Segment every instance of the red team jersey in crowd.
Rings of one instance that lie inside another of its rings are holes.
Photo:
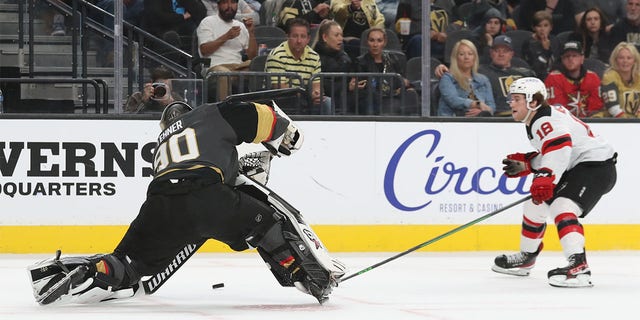
[[[545,80],[545,85],[548,89],[549,96],[548,101],[550,105],[559,104],[564,106],[573,114],[578,117],[588,117],[601,110],[603,106],[603,102],[600,95],[600,88],[601,82],[597,74],[591,71],[586,71],[581,79],[575,80],[568,79],[562,72],[556,70],[550,73]]]
[[[554,183],[558,182],[564,172],[574,167],[580,162],[593,161],[604,161],[613,157],[615,152],[605,139],[593,133],[588,125],[568,112],[564,107],[556,105],[549,108],[540,108],[527,128],[527,132],[531,145],[541,153],[534,158],[531,164],[533,168],[538,169],[545,168],[556,176]]]

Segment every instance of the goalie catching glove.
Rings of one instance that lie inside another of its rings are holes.
[[[530,188],[530,192],[532,197],[532,201],[537,205],[541,204],[546,201],[552,199],[556,185],[554,182],[556,176],[547,171],[542,171],[537,173],[534,179]]]
[[[128,258],[122,260],[112,255],[97,255],[86,257],[60,257],[60,250],[57,250],[55,258],[45,260],[28,267],[34,296],[37,302],[42,305],[70,303],[90,303],[116,299],[133,297],[139,287],[136,282],[141,278],[130,264]]]
[[[527,153],[518,153],[510,154],[501,162],[505,165],[503,169],[506,175],[511,178],[520,177],[528,175],[532,172],[531,165],[532,158],[533,159],[540,153],[536,152],[531,152]]]

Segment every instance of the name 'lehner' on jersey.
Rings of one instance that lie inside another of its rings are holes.
[[[158,138],[158,144],[160,144],[169,136],[178,131],[183,129],[183,127],[182,120],[178,120],[170,126],[161,132],[161,133]]]

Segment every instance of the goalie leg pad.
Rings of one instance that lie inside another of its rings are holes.
[[[325,267],[318,259],[313,248],[319,245],[323,248],[319,242],[310,243],[306,241],[307,237],[300,234],[289,220],[284,219],[275,224],[258,242],[251,244],[257,247],[259,254],[267,264],[275,277],[282,286],[294,286],[300,290],[315,297],[321,303],[327,300],[333,287],[337,286],[338,279],[344,275],[345,271],[344,265],[331,258],[332,268]]]
[[[97,255],[89,257],[68,257],[60,258],[60,252],[58,251],[55,258],[42,261],[33,265],[28,268],[34,295],[37,302],[43,305],[54,303],[58,304],[67,303],[88,303],[109,300],[115,295],[119,297],[133,296],[137,287],[131,286],[132,282],[136,282],[139,278],[129,263],[125,262],[112,255]]]

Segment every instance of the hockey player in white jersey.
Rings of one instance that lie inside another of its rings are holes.
[[[584,245],[585,239],[583,228],[578,218],[584,218],[592,209],[602,196],[612,189],[616,181],[616,170],[615,166],[617,154],[612,147],[601,137],[592,132],[588,125],[576,118],[561,105],[550,106],[546,101],[547,93],[544,83],[536,78],[528,77],[516,80],[510,87],[510,104],[513,119],[524,123],[528,138],[535,151],[524,153],[510,154],[503,160],[505,175],[512,178],[526,177],[530,174],[534,175],[530,190],[533,202],[525,202],[520,241],[520,252],[496,257],[492,270],[496,272],[521,276],[528,275],[543,247],[542,241],[548,216],[552,219],[556,226],[564,254],[568,261],[567,266],[548,271],[549,284],[556,287],[592,287],[591,272],[587,262]]]

